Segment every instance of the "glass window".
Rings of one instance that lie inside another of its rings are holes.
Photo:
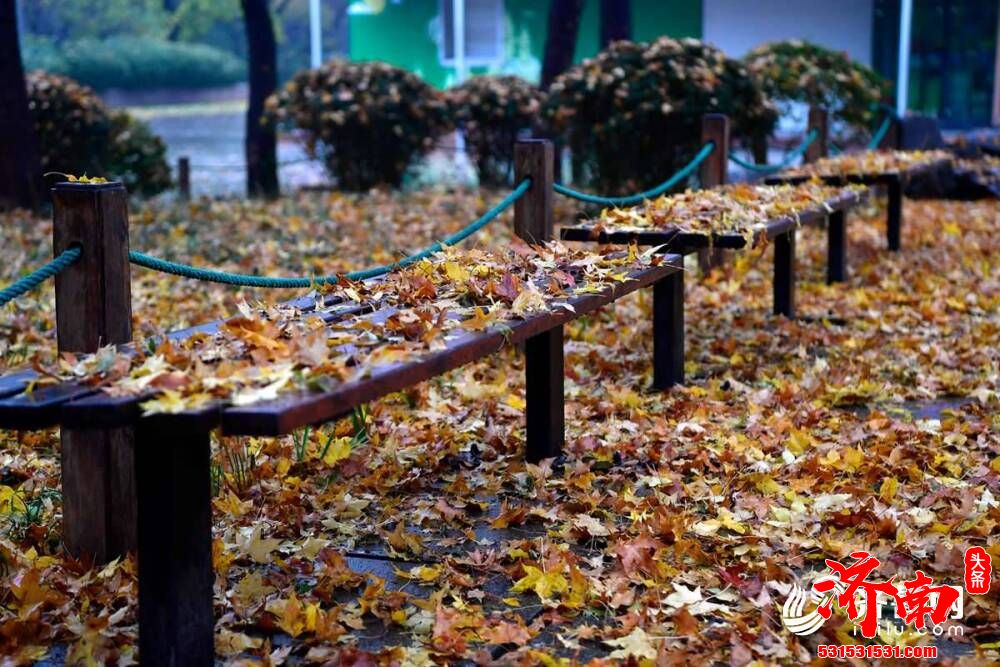
[[[471,66],[492,64],[504,56],[504,13],[503,0],[464,0],[465,58],[466,64]],[[454,21],[452,0],[441,0],[441,14],[443,26],[443,37],[440,54],[442,64],[450,65],[454,63]]]

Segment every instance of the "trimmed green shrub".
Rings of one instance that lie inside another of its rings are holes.
[[[172,187],[172,179],[166,156],[166,146],[160,137],[152,132],[148,124],[137,119],[124,111],[113,111],[110,116],[111,126],[111,140],[106,160],[106,171],[114,177],[122,181],[130,193],[136,193],[145,196],[152,196]]]
[[[728,114],[734,138],[766,137],[774,127],[778,115],[760,87],[741,62],[726,57],[721,50],[695,39],[676,40],[664,37],[650,43],[617,42],[556,78],[542,106],[542,118],[572,149],[583,180],[604,193],[627,193],[659,184],[689,161],[700,147],[700,125],[702,115],[713,111]]]
[[[813,43],[795,40],[765,44],[751,51],[744,59],[751,73],[769,96],[778,101],[796,101],[811,105],[819,105],[830,110],[834,118],[859,129],[866,129],[873,123],[876,106],[888,92],[888,82],[872,69],[850,60],[846,53],[830,50]]]
[[[335,58],[319,68],[299,71],[281,91],[267,100],[264,122],[273,122],[300,130],[309,154],[322,158],[328,170],[337,180],[339,187],[349,190],[365,190],[377,185],[399,186],[405,171],[413,159],[431,148],[435,139],[452,127],[444,97],[414,74],[381,62],[350,62]]]
[[[205,45],[135,37],[116,37],[103,40],[84,39],[68,43],[57,50],[46,40],[37,38],[27,39],[23,53],[26,69],[40,69],[68,76],[84,85],[101,90],[112,88],[132,89],[153,88],[196,88],[226,85],[245,80],[246,73],[245,62],[230,53]]]
[[[454,120],[464,131],[469,151],[475,161],[481,182],[492,184],[506,184],[509,180],[513,164],[513,146],[520,131],[531,128],[537,123],[541,97],[539,89],[528,81],[516,76],[495,76],[487,75],[473,77],[446,92],[448,103]]]
[[[132,192],[148,195],[156,194],[170,186],[170,174],[165,157],[166,150],[162,141],[152,133],[147,125],[120,111],[110,111],[92,90],[66,77],[35,71],[26,76],[30,109],[40,146],[43,171],[54,171],[77,175],[104,176],[122,181]]]

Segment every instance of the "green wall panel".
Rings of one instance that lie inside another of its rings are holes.
[[[436,36],[439,31],[439,0],[405,0],[395,3],[389,0],[379,13],[352,12],[349,18],[350,40],[350,57],[355,60],[381,60],[416,72],[431,84],[443,88],[454,82],[454,69],[441,64]],[[549,0],[506,0],[505,58],[491,66],[471,68],[472,73],[514,73],[536,81],[539,76],[546,35]],[[664,34],[677,37],[701,35],[702,0],[633,0],[633,33],[636,40],[648,40]],[[574,55],[576,63],[597,53],[599,38],[599,0],[586,0]],[[361,7],[364,3],[357,0],[354,5]]]

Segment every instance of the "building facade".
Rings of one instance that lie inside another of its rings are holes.
[[[704,39],[737,58],[763,42],[796,38],[812,41],[833,49],[845,51],[857,61],[871,66],[891,80],[897,80],[901,0],[751,0],[631,0],[632,39],[642,42],[663,35]],[[945,127],[964,128],[1000,123],[1000,84],[997,74],[1000,57],[1000,0],[913,0],[908,96],[908,109],[938,116]],[[349,6],[350,57],[359,60],[383,60],[416,72],[436,87],[447,87],[457,81],[453,34],[452,0],[354,0]],[[470,74],[493,73],[516,74],[535,81],[540,75],[550,0],[464,0],[465,70]],[[576,62],[599,51],[599,0],[585,0],[575,51]]]

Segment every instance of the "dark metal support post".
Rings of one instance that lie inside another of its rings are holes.
[[[137,431],[135,457],[138,494],[139,642],[141,664],[157,667],[210,666],[214,664],[213,574],[212,563],[210,447],[209,431],[201,429],[182,430],[160,418],[140,421]]]
[[[557,456],[561,453],[565,433],[564,390],[563,326],[558,327],[526,339],[525,346],[526,397],[526,460],[533,462]]]
[[[838,210],[829,214],[827,225],[828,240],[827,267],[827,284],[847,281],[847,271],[846,250],[847,246],[846,227],[846,215],[844,210]]]
[[[774,267],[773,290],[773,302],[774,314],[792,318],[795,314],[795,230],[793,229],[774,238]]]
[[[128,232],[127,192],[120,182],[103,184],[59,183],[53,189],[53,251],[56,256],[74,245],[79,245],[82,253],[79,261],[55,277],[57,344],[60,352],[89,353],[104,345],[129,343],[132,337]],[[135,488],[131,429],[61,429],[61,472],[63,503],[63,540],[67,550],[76,557],[92,559],[96,563],[108,562],[134,548],[136,539]]]
[[[684,329],[684,272],[681,270],[655,283],[653,287],[653,312],[654,352],[653,387],[657,389],[665,389],[684,382],[684,358],[685,354]]]
[[[895,178],[887,183],[887,195],[888,199],[887,210],[887,242],[889,250],[894,251],[900,250],[901,246],[901,235],[903,211],[903,192],[902,183],[899,178]]]
[[[559,326],[529,338],[525,342],[526,408],[526,460],[534,462],[560,455],[564,440],[564,382],[563,327]],[[530,176],[532,184],[528,192],[515,203],[514,221],[515,235],[530,243],[541,243],[553,239],[553,221],[552,208],[554,169],[554,149],[551,141],[532,139],[515,143],[515,183]]]

